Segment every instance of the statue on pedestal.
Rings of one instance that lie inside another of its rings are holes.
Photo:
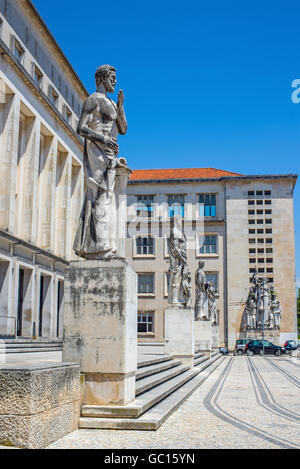
[[[209,318],[214,326],[218,324],[217,310],[216,301],[216,290],[213,282],[211,281],[210,281],[207,286],[207,289],[208,307]]]
[[[255,272],[251,280],[253,285],[250,289],[244,310],[245,330],[253,330],[270,329],[268,330],[280,329],[280,325],[282,314],[280,303],[273,290],[270,286],[267,278],[259,278],[256,271]]]
[[[109,259],[117,257],[116,236],[117,227],[116,178],[117,168],[124,167],[128,169],[125,158],[118,158],[119,148],[117,141],[118,134],[124,135],[127,130],[127,123],[123,107],[124,99],[123,90],[119,91],[117,104],[106,95],[114,92],[116,83],[116,69],[109,65],[103,65],[97,69],[95,76],[97,91],[87,98],[83,105],[82,113],[79,121],[77,133],[85,138],[83,161],[86,191],[84,203],[74,244],[74,250],[78,255],[87,259]]]
[[[171,228],[169,244],[169,264],[170,262],[169,270],[170,276],[169,283],[168,300],[171,305],[176,307],[185,306],[189,308],[191,303],[191,275],[189,271],[187,263],[186,244],[186,236],[182,230],[182,219],[178,216],[174,216],[171,222]],[[184,298],[184,303],[179,302],[179,295],[182,288],[183,292]]]
[[[196,272],[195,278],[196,290],[195,315],[195,319],[209,319],[208,307],[207,296],[207,287],[206,276],[203,269],[204,269],[205,263],[204,261],[200,261],[199,266]]]

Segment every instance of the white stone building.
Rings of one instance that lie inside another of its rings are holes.
[[[9,348],[39,346],[53,350],[60,344],[62,333],[63,288],[64,270],[70,259],[74,257],[72,246],[83,196],[83,184],[82,163],[83,143],[76,130],[81,107],[88,94],[81,82],[31,2],[26,0],[0,0],[0,205],[0,339],[8,339]]]
[[[128,187],[128,225],[127,258],[133,265],[139,277],[138,329],[139,343],[164,343],[164,312],[168,305],[167,296],[168,256],[167,241],[170,231],[170,218],[174,212],[184,217],[184,230],[188,239],[188,261],[193,281],[193,299],[195,294],[195,274],[199,260],[204,260],[207,279],[213,281],[218,292],[217,308],[219,313],[220,343],[234,349],[236,339],[244,337],[242,326],[242,317],[253,273],[256,268],[259,276],[266,277],[274,288],[281,303],[283,314],[279,339],[281,343],[288,339],[297,339],[296,310],[295,254],[293,191],[297,175],[276,175],[245,176],[210,168],[196,169],[182,169],[140,170],[134,171]]]

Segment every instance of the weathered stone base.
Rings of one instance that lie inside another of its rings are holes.
[[[75,261],[70,263],[70,268],[66,270],[65,281],[65,296],[63,355],[63,361],[80,361],[80,371],[85,374],[84,404],[123,405],[135,400],[135,375],[137,367],[137,275],[129,264],[123,259]]]
[[[135,395],[135,373],[122,374],[94,373],[85,373],[84,404],[95,405],[106,405],[109,400],[109,405],[124,405],[128,403],[128,396]]]
[[[195,345],[194,334],[194,310],[190,309],[176,308],[169,308],[165,310],[165,353],[169,354],[181,360],[181,362],[190,366],[194,366]]]
[[[11,365],[2,365],[0,369],[0,445],[12,446],[32,449],[43,448],[67,434],[77,429],[80,412],[80,390],[79,365],[63,364],[28,366],[21,368]]]
[[[219,326],[217,325],[211,325],[211,347],[212,349],[216,349],[219,348],[220,344],[219,339]]]
[[[211,321],[207,320],[196,320],[195,323],[195,348],[197,352],[202,352],[206,354],[210,354],[211,349],[212,345],[212,330]]]

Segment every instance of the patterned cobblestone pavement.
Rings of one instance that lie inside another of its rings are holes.
[[[171,449],[216,448],[300,448],[300,360],[291,358],[255,357],[227,357],[217,369],[167,421],[156,432],[113,430],[79,430],[68,435],[49,446],[50,449],[63,448],[130,449],[137,448],[158,449],[167,448]]]

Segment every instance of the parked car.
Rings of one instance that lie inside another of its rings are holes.
[[[240,339],[236,341],[235,349],[234,353],[237,355],[243,355],[245,352],[245,348],[247,344],[252,340],[250,339]]]
[[[289,340],[285,342],[284,347],[287,354],[291,352],[289,351],[297,350],[298,346],[298,341],[296,340]]]
[[[273,355],[280,356],[280,355],[285,353],[285,348],[280,346],[275,345],[270,342],[266,341],[258,340],[253,340],[246,345],[245,350],[245,351],[249,356],[257,354],[263,355],[263,353],[266,355]]]

